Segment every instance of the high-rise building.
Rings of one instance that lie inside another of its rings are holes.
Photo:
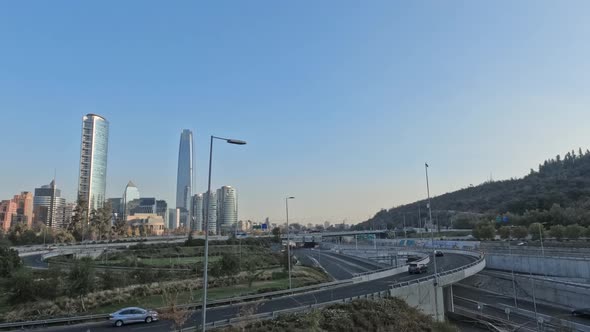
[[[230,186],[224,186],[217,190],[217,220],[219,230],[218,233],[221,234],[226,234],[234,230],[237,225],[237,203],[236,192],[234,188]]]
[[[82,201],[87,205],[88,213],[93,209],[101,208],[105,200],[107,165],[108,143],[109,123],[104,117],[94,114],[88,114],[83,117],[79,174],[78,193],[78,199]]]
[[[203,209],[203,194],[197,194],[193,196],[192,210],[191,214],[193,219],[192,230],[197,231],[203,231],[204,210]]]
[[[179,208],[171,208],[169,209],[168,228],[169,230],[173,230],[179,227],[180,225],[180,213]]]
[[[115,215],[115,217],[122,217],[123,213],[123,198],[109,198],[108,201],[111,205],[112,211]]]
[[[218,234],[217,225],[217,201],[216,194],[213,190],[209,193],[203,193],[204,199],[204,209],[208,210],[203,212],[208,214],[206,218],[204,218],[206,225],[202,226],[211,234]]]
[[[138,189],[134,184],[132,181],[129,181],[125,188],[122,199],[123,199],[123,219],[126,220],[126,218],[130,213],[130,209],[129,202],[140,198],[140,194]],[[155,198],[154,200],[154,205],[155,203]]]
[[[0,226],[4,232],[8,232],[11,226],[12,218],[16,213],[17,207],[17,203],[12,200],[4,200],[0,202]]]
[[[179,146],[177,180],[176,203],[176,207],[180,209],[180,212],[184,220],[180,221],[187,226],[191,218],[190,217],[190,213],[192,197],[193,175],[193,136],[191,130],[184,129],[181,134]]]
[[[22,223],[30,227],[32,226],[33,216],[33,194],[30,192],[21,192],[20,194],[16,195],[10,200],[5,200],[0,203],[0,220],[1,226],[4,231],[8,231],[13,224]]]
[[[33,212],[34,216],[33,221],[36,223],[41,223],[50,228],[64,228],[64,207],[66,203],[66,199],[61,197],[61,191],[56,186],[54,179],[49,185],[44,185],[39,188],[36,188],[34,192],[33,205]]]

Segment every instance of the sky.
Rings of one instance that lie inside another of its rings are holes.
[[[233,185],[239,191],[239,219],[285,221],[285,196],[296,196],[289,204],[290,221],[305,223],[338,222],[355,223],[366,219],[380,210],[426,198],[424,162],[429,162],[431,195],[438,195],[485,181],[521,177],[544,160],[577,148],[590,148],[590,26],[588,1],[348,1],[344,0],[304,1],[58,1],[0,1],[0,199],[8,199],[13,195],[49,183],[56,171],[58,186],[69,201],[76,197],[82,116],[89,112],[103,115],[110,123],[107,181],[107,197],[120,197],[129,179],[137,185],[142,196],[162,198],[174,206],[178,147],[181,129],[192,129],[195,140],[195,177],[197,193],[206,191],[209,135],[246,140],[245,147],[215,142],[211,186]]]

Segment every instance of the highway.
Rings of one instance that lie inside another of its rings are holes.
[[[514,307],[514,298],[508,296],[490,292],[480,289],[459,284],[454,284],[453,289],[454,301],[456,305],[474,310],[478,310],[477,303],[483,304],[481,311],[482,313],[506,319],[507,317],[503,309],[499,309],[504,305]],[[560,308],[543,304],[537,303],[537,313],[571,321],[585,325],[590,325],[590,319],[571,316],[571,310],[567,310]],[[534,312],[534,304],[528,301],[518,300],[518,308]],[[512,315],[511,319],[523,324],[531,319],[522,318]]]
[[[300,260],[303,265],[310,266],[317,266],[317,261],[330,276],[336,280],[342,280],[351,279],[354,274],[381,269],[384,267],[378,264],[340,254],[334,253],[328,250],[312,249],[305,249],[303,248],[294,250],[294,255]]]
[[[283,297],[262,301],[255,304],[239,304],[221,307],[209,308],[207,312],[207,321],[212,322],[239,316],[242,311],[251,310],[249,314],[269,312],[307,305],[325,302],[373,293],[389,289],[390,284],[424,277],[426,275],[410,275],[403,273],[396,276],[323,290],[314,291],[303,294]],[[114,331],[108,322],[103,323],[95,323],[39,329],[35,327],[35,331],[94,332]],[[474,261],[475,257],[447,253],[444,257],[436,257],[440,272],[466,265]],[[167,331],[171,329],[171,322],[162,321],[150,324],[138,324],[118,328],[117,331],[131,331],[154,332]],[[186,323],[185,327],[200,325],[201,317],[200,311],[195,311]],[[335,259],[325,259],[322,253],[322,264],[330,265]],[[429,265],[428,274],[434,273],[432,261]],[[136,305],[141,306],[141,302]]]

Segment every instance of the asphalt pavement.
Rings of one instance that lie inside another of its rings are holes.
[[[477,310],[477,303],[480,303],[482,313],[485,313],[506,319],[507,317],[504,310],[495,308],[493,306],[500,307],[503,305],[514,307],[515,305],[514,298],[504,295],[490,292],[472,287],[463,286],[456,283],[453,287],[454,300],[457,305],[471,309]],[[537,303],[536,308],[538,313],[556,318],[572,321],[584,325],[590,325],[590,319],[586,318],[576,317],[571,316],[571,310],[566,310],[562,308],[550,306],[545,304]],[[517,299],[518,308],[533,312],[535,311],[534,303]],[[511,317],[511,321],[517,318]]]
[[[267,300],[256,303],[237,304],[230,306],[211,308],[207,309],[207,322],[219,321],[243,315],[246,310],[249,314],[256,313],[264,313],[307,305],[325,302],[363,295],[377,292],[389,289],[390,285],[399,282],[420,278],[426,276],[425,274],[411,275],[403,273],[398,275],[376,280],[306,293]],[[33,329],[37,331],[91,332],[113,331],[113,327],[108,322],[83,324],[72,326],[62,326],[49,328]],[[475,260],[474,257],[448,253],[443,257],[437,257],[437,264],[440,272],[466,265]],[[160,332],[172,330],[172,323],[168,321],[162,321],[149,324],[137,324],[116,328],[116,331],[127,331]],[[201,324],[201,312],[199,310],[194,312],[188,320],[184,327],[193,327]],[[325,259],[322,252],[322,266],[328,265],[336,260]],[[435,270],[431,261],[429,265],[428,274],[432,274]]]

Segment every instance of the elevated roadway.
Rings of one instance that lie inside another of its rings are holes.
[[[432,261],[435,257],[430,257],[427,274],[411,275],[404,273],[389,277],[365,282],[345,285],[327,289],[312,291],[305,293],[265,300],[255,303],[237,304],[207,309],[207,323],[224,320],[240,316],[240,312],[248,311],[257,314],[273,312],[279,310],[318,304],[381,292],[386,292],[391,289],[391,285],[403,282],[408,282],[433,275],[434,266]],[[474,262],[478,258],[471,256],[451,253],[447,253],[444,257],[436,257],[439,271],[447,271],[462,267]],[[104,322],[41,329],[37,328],[34,330],[39,331],[93,332],[112,331],[112,328],[108,322]],[[117,331],[131,331],[158,332],[171,330],[171,322],[163,321],[155,323],[125,326]],[[201,315],[200,310],[195,310],[185,325],[187,327],[201,325]],[[325,260],[322,253],[322,262],[336,261],[332,259]]]

